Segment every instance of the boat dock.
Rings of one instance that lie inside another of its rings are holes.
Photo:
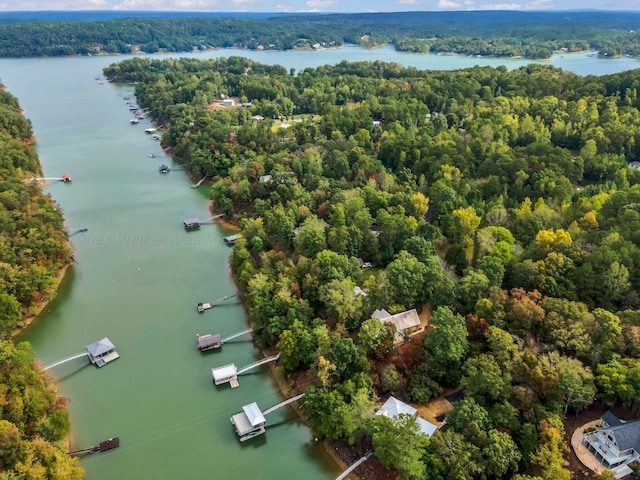
[[[171,169],[169,169],[171,168],[167,165],[164,164],[159,167],[159,173],[164,174],[165,174],[169,173]]]
[[[65,358],[43,367],[43,370],[46,371],[50,369],[63,364],[79,358],[88,357],[89,361],[98,367],[101,367],[119,358],[119,354],[115,351],[115,347],[107,337],[104,338],[91,344],[86,347],[84,352],[78,353]]]
[[[87,346],[86,349],[88,356],[90,362],[99,368],[121,357],[119,355],[115,350],[115,347],[111,341],[106,337]]]
[[[103,452],[119,447],[120,444],[119,437],[113,437],[99,443],[99,445],[73,451],[66,453],[69,455],[76,456],[84,454],[90,454],[98,452]]]
[[[239,387],[237,376],[264,364],[277,361],[280,357],[280,353],[276,354],[276,355],[259,360],[239,369],[233,363],[224,365],[216,368],[212,368],[212,377],[215,385],[221,385],[225,383],[229,383],[233,389],[234,388]]]
[[[266,421],[265,416],[274,411],[302,398],[304,393],[282,401],[262,412],[255,401],[242,407],[242,411],[230,417],[230,421],[234,427],[240,441],[243,442],[254,437],[265,433]]]
[[[200,224],[201,224],[200,220],[197,218],[190,218],[183,220],[183,223],[185,230],[189,231],[190,230],[195,230],[200,228]]]
[[[236,243],[236,241],[242,237],[241,234],[233,234],[235,235],[228,236],[223,239],[226,244],[228,245],[232,245]]]
[[[206,310],[210,309],[223,302],[231,298],[233,298],[237,296],[237,294],[231,294],[233,295],[228,295],[212,302],[206,303],[198,303],[197,306],[197,312],[202,313]]]
[[[197,335],[198,340],[197,347],[201,352],[208,351],[208,350],[221,348],[223,344],[228,342],[234,339],[244,335],[252,332],[253,331],[250,327],[249,329],[244,330],[223,338],[218,334]]]

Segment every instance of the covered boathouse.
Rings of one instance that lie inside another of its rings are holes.
[[[266,420],[262,412],[255,401],[242,407],[243,411],[233,415],[230,419],[241,442],[245,441],[255,436],[260,435],[265,433],[265,428]]]
[[[237,378],[238,374],[238,370],[235,364],[231,363],[223,366],[212,369],[212,373],[213,381],[215,385],[221,385],[225,383],[230,383],[231,387],[234,388],[238,387],[239,383]]]
[[[191,218],[183,220],[184,229],[188,230],[192,230],[199,229],[201,224],[199,219],[197,218]]]
[[[208,334],[206,335],[198,335],[197,349],[198,349],[202,352],[213,349],[221,348],[222,344],[222,340],[220,334]]]
[[[87,354],[90,362],[98,367],[101,367],[119,358],[119,354],[115,351],[115,347],[111,341],[106,337],[91,344],[86,347]]]

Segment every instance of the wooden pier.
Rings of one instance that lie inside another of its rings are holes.
[[[237,294],[232,294],[223,297],[212,302],[204,303],[198,303],[197,306],[197,312],[202,313],[206,310],[213,308],[223,302],[231,298],[233,298],[237,296]]]
[[[68,455],[77,456],[85,454],[90,454],[98,452],[103,452],[119,447],[120,444],[119,437],[113,437],[100,443],[99,445],[73,451],[67,453]]]
[[[264,364],[277,361],[281,354],[279,353],[276,355],[259,360],[239,369],[233,363],[224,365],[216,368],[212,368],[212,378],[215,385],[221,385],[225,383],[230,383],[231,387],[235,388],[239,386],[237,376]]]
[[[265,433],[266,421],[265,416],[274,411],[300,399],[304,396],[304,393],[282,401],[262,412],[256,402],[246,405],[242,407],[243,411],[236,414],[230,417],[230,421],[234,427],[240,441],[243,442],[257,436]]]
[[[368,451],[364,456],[363,456],[357,460],[351,465],[340,475],[335,479],[337,480],[343,480],[359,466],[366,461],[372,456],[373,456],[373,452]]]
[[[195,189],[197,188],[206,180],[207,176],[204,176],[203,178],[198,181],[198,182],[191,186],[191,188]]]

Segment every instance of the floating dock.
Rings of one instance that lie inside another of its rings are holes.
[[[231,294],[233,295],[228,295],[212,302],[204,303],[198,303],[197,306],[197,310],[199,313],[203,313],[204,311],[212,308],[224,301],[237,296],[237,294]]]
[[[100,443],[99,445],[73,451],[66,453],[69,455],[76,456],[84,454],[90,454],[98,452],[103,452],[119,447],[120,444],[119,437],[113,437]]]
[[[115,347],[111,341],[106,337],[89,345],[87,345],[84,352],[78,353],[61,360],[57,361],[52,364],[42,367],[44,371],[79,358],[87,357],[91,363],[99,367],[101,367],[119,358],[119,354],[115,351]]]
[[[164,164],[159,167],[159,173],[164,174],[166,174],[170,172],[170,167]]]
[[[230,417],[230,421],[234,427],[240,441],[243,442],[254,437],[265,433],[266,420],[265,416],[274,411],[302,398],[304,393],[283,401],[262,412],[255,401],[242,407],[243,411],[236,414]]]

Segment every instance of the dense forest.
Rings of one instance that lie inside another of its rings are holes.
[[[550,57],[553,51],[561,50],[571,52],[590,49],[597,50],[602,57],[611,58],[621,55],[640,56],[640,14],[631,12],[536,12],[407,12],[368,14],[296,15],[275,15],[269,19],[232,16],[221,18],[168,17],[151,18],[143,11],[135,18],[114,18],[97,21],[55,21],[57,16],[48,21],[28,21],[9,17],[3,25],[0,21],[0,57],[15,57],[138,52],[153,53],[160,51],[181,52],[213,48],[236,48],[282,50],[339,46],[347,43],[373,47],[391,43],[399,50],[407,51],[507,57],[520,56],[536,59]]]
[[[55,387],[36,366],[31,348],[27,343],[14,344],[10,338],[13,331],[21,326],[25,316],[32,314],[35,306],[49,297],[58,272],[62,266],[71,260],[61,212],[48,195],[43,194],[39,184],[28,180],[39,174],[40,168],[33,142],[31,123],[22,115],[16,98],[0,88],[0,480],[22,479],[33,480],[48,479],[71,480],[83,478],[83,470],[66,453],[65,438],[71,428],[65,399],[56,397]]]
[[[184,161],[194,176],[211,176],[214,207],[239,222],[242,237],[235,245],[229,262],[243,293],[257,343],[281,351],[281,373],[291,380],[312,377],[303,401],[311,426],[320,437],[356,444],[368,438],[382,464],[407,479],[569,478],[563,419],[598,402],[638,412],[640,401],[640,171],[628,165],[640,157],[640,71],[585,78],[546,65],[514,69],[481,67],[451,72],[432,72],[383,63],[347,63],[304,70],[296,75],[279,66],[266,66],[238,57],[206,61],[132,59],[107,67],[104,72],[111,81],[136,82],[136,98],[163,129],[162,145]],[[424,404],[445,390],[462,389],[464,396],[447,416],[448,427],[426,439],[411,418],[399,425],[371,412],[389,392],[415,404]],[[370,316],[378,308],[394,313],[414,308],[431,313],[427,329],[394,346],[394,329]],[[220,97],[238,98],[236,107],[222,107]],[[374,265],[362,271],[359,259]]]

